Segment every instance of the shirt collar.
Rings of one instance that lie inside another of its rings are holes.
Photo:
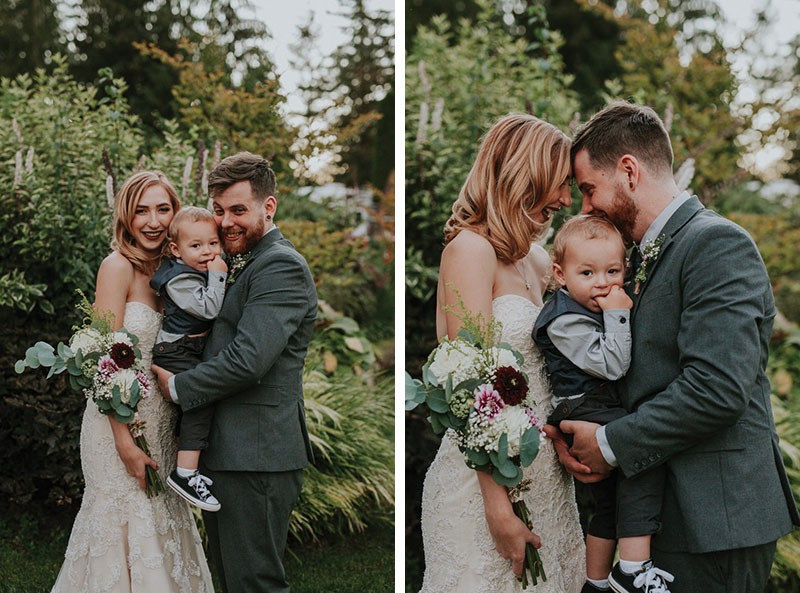
[[[659,236],[669,220],[682,204],[691,198],[691,194],[687,191],[684,191],[671,201],[653,221],[643,236],[639,246],[645,246]]]

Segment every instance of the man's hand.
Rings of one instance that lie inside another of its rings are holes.
[[[560,423],[560,427],[563,432],[568,434],[572,434],[574,438],[572,446],[569,451],[571,455],[577,457],[580,462],[590,467],[594,473],[608,474],[613,468],[606,461],[601,452],[596,439],[596,432],[600,425],[590,422],[565,420]]]
[[[170,403],[174,403],[170,395],[169,388],[169,380],[174,374],[154,364],[151,364],[151,370],[156,376],[159,389],[164,399]]]
[[[606,473],[593,473],[590,467],[581,463],[575,456],[570,453],[569,448],[562,432],[553,425],[545,424],[544,429],[546,435],[552,442],[560,462],[568,473],[583,483],[596,483],[608,477]]]

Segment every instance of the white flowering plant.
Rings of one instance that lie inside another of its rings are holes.
[[[530,526],[529,513],[521,494],[529,487],[529,481],[523,480],[523,469],[533,462],[544,439],[543,423],[534,412],[535,403],[528,387],[528,379],[522,370],[524,358],[508,344],[499,342],[499,323],[493,319],[487,322],[466,315],[461,318],[462,328],[454,339],[446,339],[432,351],[422,370],[422,379],[414,379],[406,372],[406,409],[410,410],[424,403],[430,411],[429,421],[437,436],[451,429],[469,467],[491,474],[495,482],[508,488],[515,514]],[[527,587],[527,571],[531,573],[533,584],[537,584],[537,577],[546,578],[538,552],[530,543],[526,548],[526,567],[522,579],[523,588]]]
[[[113,330],[111,315],[100,315],[81,292],[82,299],[76,307],[84,315],[81,327],[73,327],[74,332],[67,345],[60,341],[55,348],[42,340],[28,348],[23,359],[16,361],[15,371],[20,374],[27,369],[48,368],[47,380],[66,371],[71,388],[84,394],[87,398],[92,399],[101,413],[113,417],[120,423],[127,424],[137,445],[149,456],[149,447],[144,436],[144,422],[139,419],[136,408],[141,400],[151,396],[153,392],[152,383],[143,366],[137,336],[125,329]],[[146,466],[146,491],[148,496],[154,496],[164,491],[163,483],[153,468]]]

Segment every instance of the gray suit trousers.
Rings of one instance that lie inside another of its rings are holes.
[[[303,469],[281,472],[212,471],[204,467],[203,472],[213,480],[213,491],[223,507],[217,512],[203,512],[212,562],[224,593],[289,593],[283,562],[290,517],[300,492],[303,480]]]
[[[776,548],[776,541],[765,544],[744,548],[697,554],[682,552],[668,552],[656,549],[652,551],[654,563],[657,567],[672,573],[675,577],[675,581],[669,584],[670,593],[763,593],[767,584]]]

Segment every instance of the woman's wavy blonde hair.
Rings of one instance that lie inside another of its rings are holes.
[[[444,227],[445,245],[464,229],[480,229],[493,246],[499,260],[509,263],[516,261],[528,254],[532,241],[550,226],[536,222],[529,212],[539,200],[557,190],[560,185],[570,178],[570,139],[554,126],[529,114],[510,114],[500,118],[488,131],[481,144],[474,164],[452,208],[452,214]]]
[[[155,255],[149,254],[138,245],[133,235],[131,226],[142,195],[152,186],[159,185],[167,192],[174,211],[179,211],[181,206],[177,192],[172,184],[161,171],[141,171],[128,178],[118,192],[115,201],[112,224],[113,228],[113,237],[111,243],[111,248],[119,252],[131,262],[135,269],[149,275],[155,272],[162,260],[163,254]]]

